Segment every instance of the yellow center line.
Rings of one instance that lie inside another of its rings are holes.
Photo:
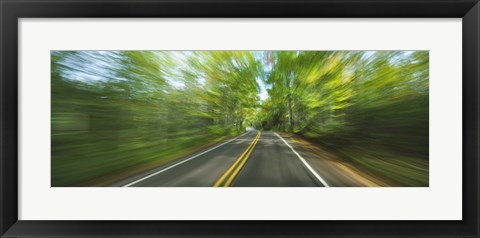
[[[241,155],[242,156],[238,157],[234,164],[219,178],[213,186],[215,187],[219,187],[224,180],[230,173],[241,160],[242,162],[242,159],[254,145],[256,140],[259,138],[260,134],[260,131],[251,143],[247,148]]]
[[[253,144],[253,145],[248,153],[242,160],[242,161],[239,166],[238,166],[234,172],[229,178],[224,185],[224,187],[226,187],[230,186],[230,185],[239,172],[241,170],[248,159],[253,150],[257,143],[258,143],[261,132],[259,132],[258,136],[255,140]]]

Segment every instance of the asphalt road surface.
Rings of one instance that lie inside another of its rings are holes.
[[[268,131],[249,131],[239,137],[226,141],[186,158],[181,159],[148,172],[135,176],[123,182],[117,186],[132,187],[250,187],[304,187],[329,186],[326,182],[290,144],[276,133]]]

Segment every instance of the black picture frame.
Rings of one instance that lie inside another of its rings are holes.
[[[153,237],[265,237],[454,237],[479,237],[479,173],[479,109],[480,5],[477,0],[292,0],[141,0],[98,1],[90,0],[1,0],[0,6],[1,24],[0,32],[1,36],[0,125],[1,152],[0,157],[0,233],[2,237]],[[18,220],[18,192],[17,185],[18,167],[17,163],[18,153],[18,18],[74,18],[72,17],[104,18],[187,17],[214,17],[218,18],[243,17],[291,17],[312,18],[321,17],[350,18],[354,17],[391,18],[462,18],[463,76],[463,186],[463,221],[457,221],[46,221]]]

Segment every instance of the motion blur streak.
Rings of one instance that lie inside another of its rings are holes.
[[[331,186],[429,186],[429,52],[425,51],[51,51],[51,140],[52,144],[51,183],[52,187],[87,186],[122,186],[145,177],[197,154],[197,158],[139,182],[137,186],[212,186],[255,141],[255,149],[251,151],[229,186],[320,186],[292,151],[296,151]],[[221,147],[214,146],[246,132],[246,134]],[[255,139],[258,130],[263,130],[262,135]],[[290,150],[282,140],[295,148]]]

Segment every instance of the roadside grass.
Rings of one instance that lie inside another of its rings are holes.
[[[429,186],[429,167],[428,160],[424,160],[390,153],[387,151],[382,151],[368,152],[359,150],[348,149],[342,152],[348,155],[355,162],[363,166],[376,173],[396,181],[405,186],[422,187]]]
[[[318,147],[317,150],[309,148],[309,151],[316,153],[321,157],[325,158],[325,154],[328,154],[328,159],[342,161],[346,161],[360,171],[364,171],[369,174],[374,175],[375,178],[382,181],[383,186],[390,186],[401,187],[405,186],[412,187],[424,187],[429,186],[429,163],[428,159],[424,158],[419,154],[406,153],[404,154],[398,152],[398,150],[391,150],[383,146],[378,146],[370,144],[360,145],[346,145],[324,144],[319,140],[306,138],[298,134],[284,133],[280,133],[285,137],[290,138],[299,142],[305,141],[311,147]]]
[[[222,136],[210,136],[192,137],[168,141],[160,143],[131,143],[120,146],[113,150],[108,148],[104,143],[91,143],[88,145],[76,146],[65,151],[56,151],[52,160],[52,187],[98,187],[107,186],[130,177],[150,170],[181,158],[183,158],[205,149],[224,140],[240,134],[231,132]]]

